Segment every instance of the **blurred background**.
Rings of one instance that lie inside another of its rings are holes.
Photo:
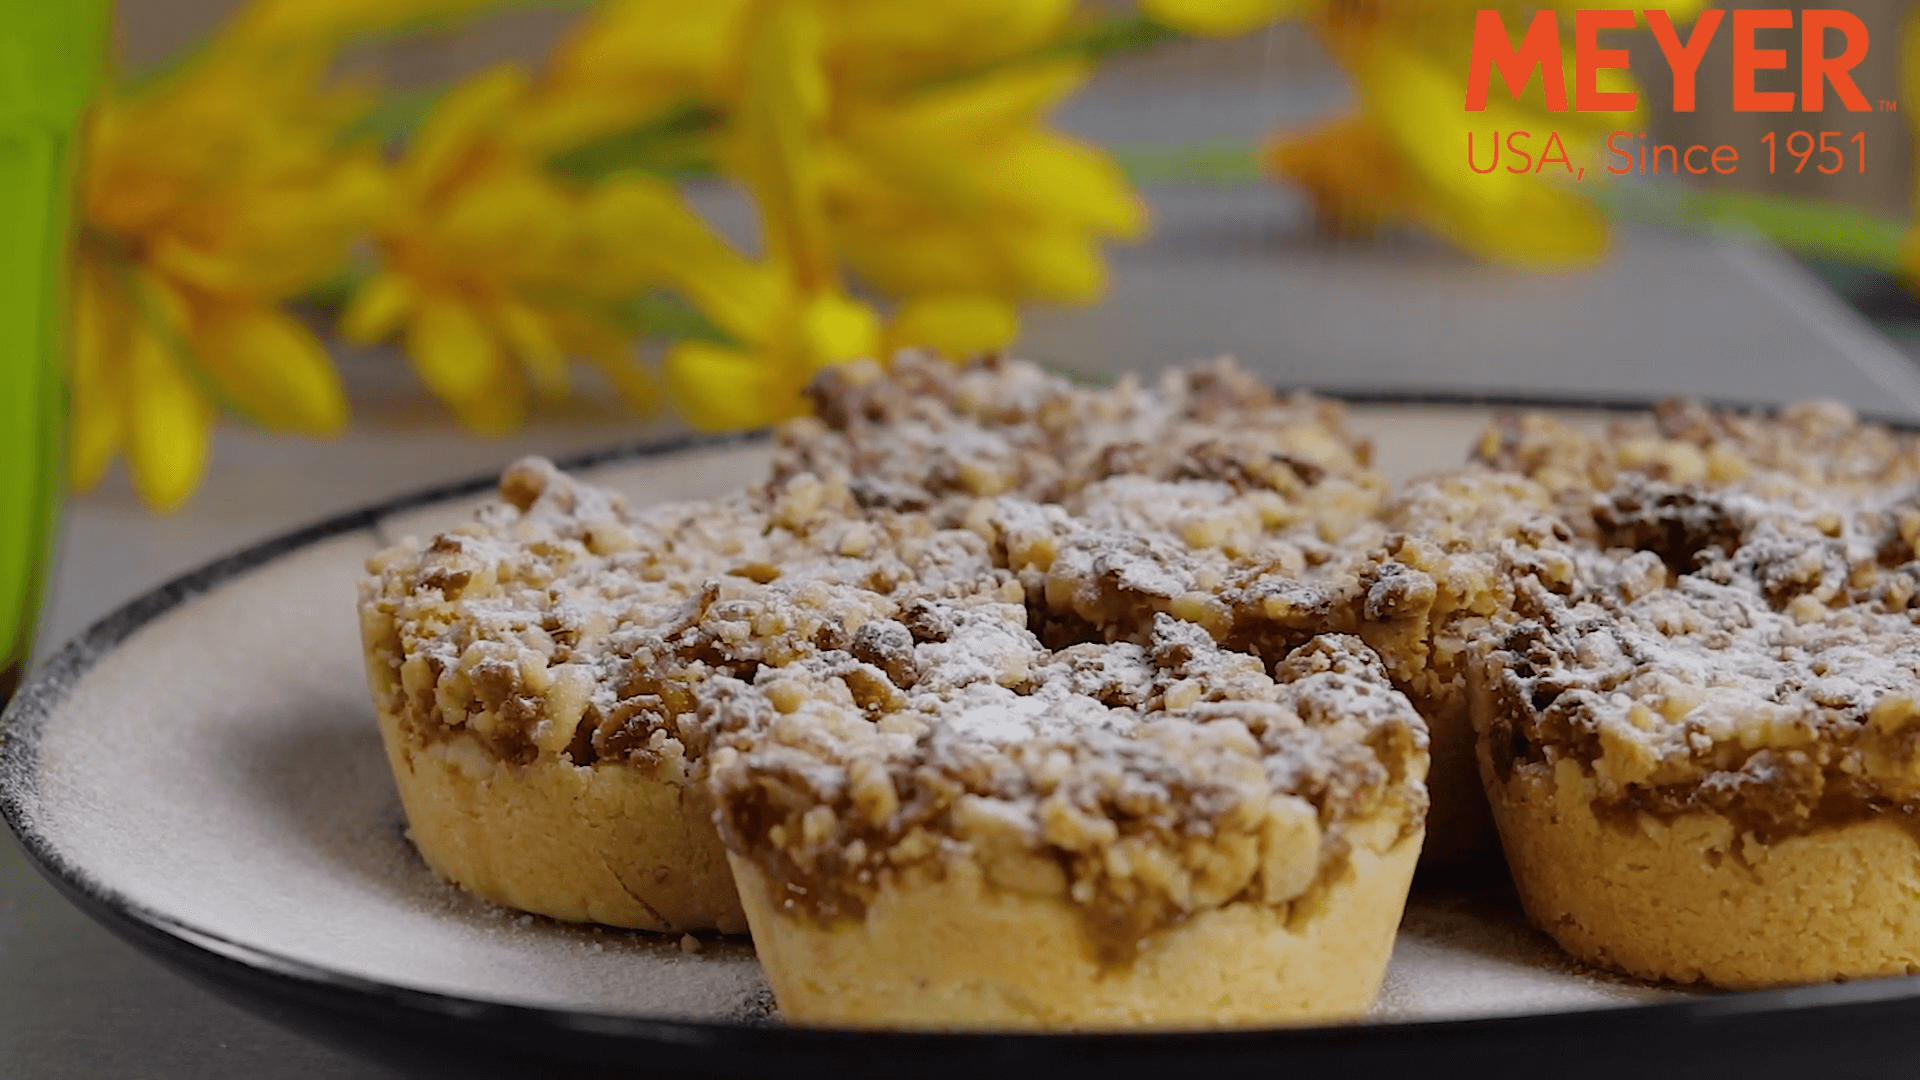
[[[208,40],[290,49],[327,69],[301,89],[316,98],[348,85],[368,97],[316,122],[313,103],[277,86],[247,123],[274,124],[273,108],[327,129],[334,150],[371,138],[381,144],[388,191],[356,210],[342,177],[264,177],[292,201],[303,184],[336,203],[332,221],[305,221],[254,251],[228,236],[186,241],[234,249],[229,269],[259,275],[255,262],[309,258],[308,281],[279,282],[268,300],[315,330],[338,374],[342,402],[321,401],[318,375],[263,375],[277,360],[229,359],[192,294],[185,345],[210,350],[212,449],[206,455],[129,451],[125,430],[87,439],[75,480],[99,496],[164,510],[233,495],[245,502],[257,480],[222,471],[328,452],[261,431],[418,438],[474,432],[449,443],[446,465],[415,443],[384,474],[397,486],[427,480],[455,462],[491,464],[527,446],[692,424],[751,427],[795,409],[792,387],[835,354],[926,344],[955,354],[1003,346],[1096,379],[1229,351],[1284,382],[1355,391],[1582,393],[1619,398],[1680,392],[1774,401],[1816,390],[1884,409],[1914,391],[1867,375],[1837,385],[1791,372],[1816,344],[1857,329],[1782,324],[1774,291],[1807,272],[1898,341],[1914,331],[1898,267],[1912,212],[1911,137],[1904,113],[1848,113],[1830,92],[1824,114],[1734,113],[1728,26],[1723,25],[1698,74],[1699,108],[1690,115],[1668,109],[1671,77],[1645,30],[1608,33],[1630,49],[1645,103],[1642,116],[1586,118],[1583,133],[1617,127],[1653,143],[1732,145],[1743,155],[1734,175],[1555,184],[1552,174],[1509,183],[1497,195],[1439,191],[1411,141],[1452,147],[1462,113],[1441,91],[1464,82],[1460,29],[1478,4],[1451,3],[934,3],[917,30],[891,26],[882,4],[821,4],[829,102],[810,118],[756,106],[742,64],[800,32],[741,30],[755,4],[713,4],[733,16],[660,13],[675,5],[314,0],[295,18],[233,0],[123,0],[113,42],[115,79],[131,102],[216,63]],[[457,152],[562,162],[575,202],[548,208],[599,239],[598,251],[514,216],[538,219],[540,194],[392,190],[487,185],[489,163],[408,181],[409,145],[459,93],[498,99],[476,106],[502,146],[466,135]],[[121,212],[141,197],[142,139],[193,117],[128,112],[123,168],[97,216],[123,247],[160,247],[170,226]],[[1897,102],[1906,4],[1880,0],[1843,6],[1862,20],[1873,44],[1854,74],[1867,98]],[[1835,129],[1869,158],[1831,173],[1764,167],[1762,137]],[[627,182],[667,185],[741,263],[691,274],[686,225],[658,190],[580,205]],[[801,167],[755,160],[753,128],[811,125],[822,146]],[[623,290],[638,299],[615,321],[567,326],[554,291]],[[523,299],[521,325],[451,326],[421,296],[452,288],[470,300],[468,312]],[[476,265],[575,242],[566,256],[591,269]],[[1761,90],[1798,88],[1798,30],[1767,39],[1787,50],[1788,66],[1759,76]],[[907,116],[929,84],[981,116]],[[1583,123],[1539,110],[1537,83],[1518,112],[1537,133]],[[1049,239],[1027,243],[997,237],[969,248],[941,232],[1028,230]],[[782,288],[815,294],[811,315],[767,316]],[[156,275],[189,294],[202,282],[162,258]],[[245,95],[249,74],[175,96]],[[242,184],[205,200],[254,201],[253,214],[277,211]],[[316,479],[315,510],[358,496]],[[768,213],[811,199],[825,208],[785,214],[763,244]],[[1427,63],[1443,82],[1398,81],[1390,72]],[[1000,168],[993,140],[1020,142],[1017,167]],[[511,65],[520,91],[475,85]],[[475,263],[471,279],[447,283],[447,263]],[[1475,118],[1484,147],[1501,116]],[[1667,5],[1683,23],[1699,4]]]

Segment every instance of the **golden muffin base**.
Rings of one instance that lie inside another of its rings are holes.
[[[1488,782],[1489,796],[1518,893],[1531,920],[1582,961],[1639,977],[1743,989],[1920,972],[1920,842],[1895,823],[1870,820],[1764,844],[1737,834],[1732,821],[1718,814],[1687,814],[1666,822],[1641,814],[1631,830],[1603,823],[1592,811],[1595,783],[1576,764],[1562,759],[1553,771],[1516,769],[1507,783]]]
[[[1150,937],[1130,967],[1103,967],[1086,942],[1081,913],[1066,899],[1008,891],[986,881],[978,865],[969,860],[948,866],[944,875],[918,874],[883,887],[862,919],[828,927],[774,910],[767,879],[745,858],[731,856],[758,955],[785,1019],[803,1023],[881,1027],[1025,1029],[1254,1026],[1354,1018],[1372,1006],[1382,982],[1422,839],[1417,833],[1378,853],[1356,842],[1349,875],[1331,886],[1316,912],[1298,930],[1287,927],[1287,908],[1243,901],[1207,911]]]
[[[654,779],[618,763],[582,768],[547,758],[525,766],[500,762],[466,735],[428,744],[404,732],[395,718],[382,713],[380,727],[415,845],[434,872],[486,900],[558,919],[656,931],[713,930],[742,933],[747,925],[703,790]]]

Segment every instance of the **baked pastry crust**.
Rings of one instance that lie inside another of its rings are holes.
[[[728,498],[638,512],[535,461],[514,467],[477,523],[376,556],[361,599],[370,681],[415,841],[435,870],[493,900],[555,916],[661,930],[753,927],[787,1014],[808,1021],[1037,1027],[1278,1022],[1357,1013],[1376,989],[1413,860],[1470,854],[1498,827],[1528,914],[1578,957],[1644,977],[1752,986],[1909,971],[1916,946],[1904,929],[1920,845],[1920,444],[1818,403],[1751,418],[1674,402],[1595,434],[1540,417],[1508,418],[1488,429],[1473,464],[1390,493],[1334,404],[1275,396],[1227,364],[1086,390],[1005,360],[960,369],[909,355],[884,376],[870,364],[833,369],[813,389],[818,416],[786,427],[770,484]]]
[[[1762,843],[1726,815],[1698,812],[1603,821],[1594,808],[1607,805],[1594,778],[1564,758],[1552,768],[1517,769],[1489,789],[1515,884],[1529,916],[1571,954],[1594,965],[1647,979],[1745,989],[1920,972],[1920,920],[1912,919],[1913,897],[1920,894],[1920,852],[1911,822],[1872,817]]]
[[[469,736],[425,741],[390,713],[381,712],[380,728],[415,845],[434,872],[487,900],[558,919],[658,931],[713,930],[736,934],[748,929],[726,858],[711,822],[711,805],[702,786],[665,781],[619,761],[578,767],[561,758],[518,765],[500,760]]]
[[[861,920],[825,925],[782,909],[783,892],[750,860],[734,855],[735,874],[763,964],[786,1017],[800,1022],[852,1026],[974,1027],[1064,1029],[1267,1025],[1358,1017],[1372,1005],[1380,987],[1421,840],[1392,828],[1355,840],[1346,875],[1326,887],[1318,913],[1296,920],[1289,908],[1245,900],[1206,910],[1155,935],[1131,962],[1118,970],[1083,945],[1085,914],[1070,899],[1002,888],[974,861],[964,859],[890,878],[877,891]]]

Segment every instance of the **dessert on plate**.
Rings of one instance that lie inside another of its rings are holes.
[[[1829,405],[1794,406],[1772,420],[1674,406],[1620,427],[1605,442],[1532,418],[1489,437],[1512,463],[1546,477],[1593,542],[1565,582],[1520,578],[1514,625],[1487,645],[1475,681],[1473,711],[1487,792],[1528,915],[1580,959],[1642,977],[1741,988],[1920,971],[1920,923],[1911,916],[1920,878],[1920,629],[1915,626],[1920,457],[1914,442]]]
[[[555,917],[655,930],[750,929],[784,1013],[805,1022],[1037,1028],[1262,1024],[1358,1015],[1377,993],[1415,860],[1446,861],[1500,842],[1528,915],[1581,960],[1647,978],[1753,986],[1920,970],[1920,928],[1903,906],[1920,886],[1920,630],[1920,443],[1824,403],[1796,405],[1769,419],[1674,402],[1596,430],[1533,414],[1500,418],[1463,465],[1391,489],[1336,403],[1273,393],[1227,362],[1089,389],[1002,358],[958,367],[910,354],[826,371],[810,389],[815,414],[782,427],[766,483],[714,499],[636,509],[535,459],[513,466],[474,523],[376,555],[360,596],[370,682],[413,839],[436,872],[490,900]]]
[[[361,620],[376,711],[414,843],[435,872],[488,900],[556,918],[656,930],[745,928],[696,765],[673,730],[655,722],[660,690],[626,660],[623,639],[633,627],[666,618],[706,577],[781,558],[779,532],[768,537],[765,516],[739,499],[631,512],[616,495],[572,481],[544,462],[526,461],[505,472],[499,497],[472,521],[423,544],[411,539],[374,557],[361,588]]]
[[[1424,826],[1425,727],[1364,644],[1296,614],[1284,635],[1222,647],[1229,585],[1286,577],[1364,591],[1348,542],[1373,534],[1385,486],[1333,405],[1273,395],[1227,364],[1168,376],[1157,386],[1085,390],[1010,361],[962,368],[907,356],[886,376],[870,365],[838,370],[815,389],[820,420],[790,425],[769,483],[729,497],[638,511],[535,460],[514,467],[476,523],[376,556],[361,601],[371,683],[415,842],[437,872],[485,897],[542,914],[652,929],[741,928],[741,910],[720,855],[722,833],[768,957],[792,953],[856,909],[785,904],[797,879],[778,858],[787,826],[745,808],[780,775],[762,751],[863,725],[899,744],[903,725],[920,733],[901,754],[857,769],[927,767],[926,793],[969,794],[934,776],[958,746],[977,768],[1003,769],[992,734],[1039,724],[1054,750],[1023,795],[1067,783],[1089,834],[1069,839],[1058,821],[1018,853],[984,818],[990,785],[951,805],[911,800],[913,816],[870,822],[862,839],[901,874],[855,868],[842,896],[877,888],[859,926],[884,947],[836,975],[882,971],[909,926],[885,913],[970,881],[976,907],[954,913],[957,928],[1004,900],[1058,946],[1053,985],[977,984],[974,998],[901,999],[875,1022],[1076,1024],[1256,1022],[1357,1013],[1377,990]],[[865,1006],[807,993],[806,975],[768,959],[790,1015],[833,1019]],[[800,690],[815,705],[764,730],[755,694],[785,704]],[[984,646],[1004,638],[1020,671],[991,674]],[[1020,970],[1015,953],[999,950],[1004,976]],[[907,856],[948,829],[925,860]],[[1007,1002],[1038,993],[1026,1014]]]
[[[1201,626],[1158,614],[1143,642],[1086,642],[1050,650],[1026,628],[1018,605],[930,601],[862,627],[870,658],[833,653],[700,686],[701,714],[715,732],[711,784],[758,953],[785,1015],[801,1021],[864,1025],[1043,1027],[1264,1024],[1360,1015],[1378,992],[1422,837],[1425,727],[1364,645],[1352,637],[1320,636],[1276,665],[1220,648]]]

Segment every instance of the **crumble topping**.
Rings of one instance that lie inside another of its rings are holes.
[[[1661,432],[1640,457],[1618,450],[1603,470],[1561,484],[1560,496],[1608,476],[1586,495],[1584,528],[1594,542],[1576,552],[1576,572],[1561,581],[1517,578],[1516,623],[1488,645],[1484,713],[1496,774],[1574,759],[1596,777],[1601,812],[1670,815],[1699,809],[1724,814],[1758,842],[1878,815],[1912,825],[1920,802],[1920,634],[1913,605],[1920,577],[1913,538],[1920,535],[1920,473],[1914,438],[1862,423],[1837,405],[1791,407],[1773,421],[1673,406],[1637,426]],[[1570,448],[1544,424],[1524,422],[1506,428],[1533,432],[1526,459],[1548,474],[1548,461],[1597,460],[1591,443]],[[1689,450],[1738,468],[1688,472]]]
[[[1109,959],[1129,959],[1143,936],[1246,895],[1268,904],[1299,903],[1308,915],[1313,891],[1343,872],[1351,825],[1385,818],[1409,833],[1424,819],[1425,726],[1365,645],[1347,636],[1318,637],[1269,671],[1256,657],[1221,649],[1202,627],[1159,614],[1143,642],[1087,642],[1051,651],[1021,625],[1019,606],[970,607],[944,599],[931,605],[942,634],[930,640],[896,622],[874,637],[893,643],[871,662],[833,651],[744,680],[720,676],[695,692],[718,746],[710,759],[723,839],[785,887],[785,907],[825,920],[859,913],[887,875],[941,859],[974,858],[1001,887],[1070,899],[1084,910],[1095,943]]]
[[[806,476],[760,492],[631,511],[619,495],[573,481],[543,460],[527,459],[505,471],[498,500],[481,509],[476,520],[423,543],[411,538],[371,559],[360,602],[372,684],[383,706],[425,740],[471,734],[496,758],[518,764],[562,753],[581,766],[603,758],[632,758],[683,778],[687,770],[667,714],[635,690],[648,679],[634,668],[631,655],[647,629],[667,623],[730,583],[775,578],[786,565],[805,564],[815,576],[857,578],[899,571],[868,559],[876,526],[835,515],[830,487]]]
[[[1676,399],[1661,402],[1649,413],[1613,420],[1600,432],[1590,432],[1541,413],[1503,417],[1484,432],[1474,450],[1478,461],[1537,480],[1561,499],[1562,508],[1577,527],[1586,521],[1591,495],[1608,490],[1628,474],[1677,485],[1713,489],[1737,486],[1774,495],[1796,488],[1864,493],[1920,483],[1920,439],[1861,419],[1840,402],[1814,400],[1787,405],[1776,415],[1711,409],[1696,401]]]
[[[1341,407],[1300,393],[1284,399],[1229,361],[1167,373],[1150,389],[1129,375],[1111,388],[1078,387],[1031,364],[997,359],[958,368],[934,356],[901,354],[887,370],[866,361],[824,371],[809,391],[816,413],[783,427],[775,479],[805,472],[824,477],[843,476],[861,506],[931,511],[944,522],[962,521],[971,500],[1009,494],[1085,512],[1078,493],[1108,477],[1214,481],[1238,495],[1257,494],[1269,527],[1297,523],[1334,540],[1369,518],[1387,491],[1386,479],[1370,468],[1371,445],[1346,431]]]

